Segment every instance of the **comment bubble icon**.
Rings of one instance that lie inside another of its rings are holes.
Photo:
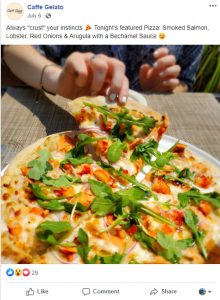
[[[83,288],[82,290],[82,294],[85,295],[83,296],[90,295],[90,288]]]

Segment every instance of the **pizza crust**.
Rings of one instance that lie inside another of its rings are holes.
[[[18,153],[8,166],[4,173],[4,176],[8,176],[17,175],[21,174],[20,167],[25,165],[28,161],[29,162],[34,159],[38,156],[38,151],[42,149],[47,142],[48,141],[52,138],[54,138],[58,137],[63,134],[66,134],[72,137],[76,135],[78,131],[66,131],[64,132],[56,133],[45,137],[38,140],[34,143],[28,146]],[[52,146],[51,144],[50,147]]]
[[[94,104],[100,106],[106,105],[110,107],[117,107],[118,103],[115,102],[113,103],[106,100],[106,97],[102,96],[99,96],[95,97],[81,97],[74,100],[68,102],[69,109],[72,115],[75,116],[79,113],[84,106],[83,102],[89,102]],[[153,109],[134,100],[129,98],[125,106],[128,109],[135,110],[140,112],[148,116],[151,116],[158,121],[161,120],[162,115],[154,111]],[[167,121],[167,126],[168,124],[168,116],[165,114]]]

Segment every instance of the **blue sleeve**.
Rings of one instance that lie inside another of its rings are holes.
[[[197,46],[183,46],[182,52],[177,61],[177,62],[181,67],[181,72],[179,78],[182,82],[183,82],[188,86],[189,90],[192,90],[193,84],[195,80],[196,73],[198,69],[202,53],[203,48],[204,47],[199,45]]]
[[[60,45],[33,45],[33,46],[38,52],[52,61],[58,64],[61,64],[61,58],[62,46]]]

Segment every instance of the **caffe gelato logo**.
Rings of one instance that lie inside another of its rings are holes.
[[[17,20],[21,18],[23,16],[24,10],[21,4],[17,3],[12,3],[7,6],[7,8],[6,13],[9,18],[13,20]]]

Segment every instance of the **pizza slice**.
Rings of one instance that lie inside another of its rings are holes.
[[[168,117],[155,112],[149,108],[133,100],[129,99],[126,105],[121,107],[116,104],[111,104],[107,103],[105,97],[99,97],[94,98],[82,97],[68,103],[72,114],[75,118],[79,126],[80,131],[93,137],[106,136],[106,138],[100,140],[93,144],[90,150],[97,158],[102,160],[107,163],[113,164],[117,168],[121,168],[129,175],[135,175],[139,172],[143,165],[141,160],[132,161],[130,158],[132,152],[136,145],[142,144],[150,140],[158,142],[167,128],[168,124]]]

